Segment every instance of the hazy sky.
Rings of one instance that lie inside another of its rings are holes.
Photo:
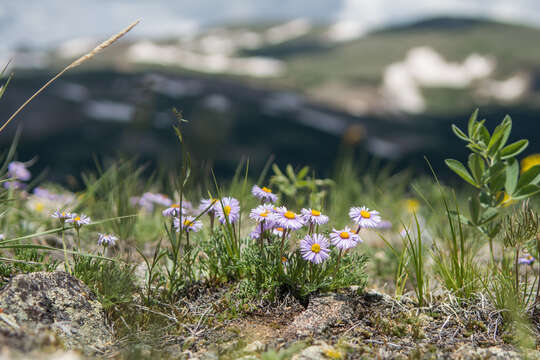
[[[3,0],[0,3],[0,33],[2,40],[0,50],[5,50],[15,45],[27,44],[38,45],[54,44],[63,40],[86,36],[103,37],[115,32],[135,19],[143,20],[132,36],[160,36],[181,34],[195,30],[201,26],[226,22],[254,22],[262,20],[282,20],[300,17],[304,17],[317,21],[331,22],[342,19],[361,22],[367,29],[397,22],[404,22],[429,16],[448,15],[484,16],[507,21],[530,24],[540,26],[540,0],[413,0],[407,1],[391,0],[127,0]]]

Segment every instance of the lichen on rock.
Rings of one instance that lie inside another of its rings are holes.
[[[58,345],[62,344],[68,349],[81,349],[85,352],[100,352],[106,349],[112,342],[112,335],[111,330],[107,324],[102,306],[88,287],[79,280],[64,272],[56,271],[54,272],[40,272],[16,275],[0,292],[0,307],[2,311],[0,318],[0,345],[26,352],[54,343]],[[40,335],[49,334],[47,342],[37,341]],[[51,336],[57,336],[58,340],[50,340]]]

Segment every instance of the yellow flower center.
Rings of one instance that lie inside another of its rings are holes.
[[[285,231],[283,230],[285,229],[281,227],[278,227],[274,230],[281,232]]]
[[[343,239],[349,239],[350,236],[348,232],[341,232],[339,236]]]
[[[286,211],[284,214],[284,218],[285,217],[288,219],[295,219],[296,216],[295,213],[294,213],[290,211]]]
[[[321,248],[319,244],[316,243],[311,246],[311,251],[315,253],[319,253],[321,250]]]
[[[227,204],[224,208],[224,212],[227,216],[229,215],[231,211],[231,207],[228,205]]]
[[[180,205],[178,204],[174,204],[170,206],[173,208],[180,208]]]
[[[184,222],[184,226],[188,226],[188,227],[192,225],[192,222],[191,221],[186,219]]]
[[[272,190],[266,187],[262,187],[261,190],[267,193],[272,193]]]
[[[62,217],[66,217],[66,213],[64,212],[62,212],[61,215]]]
[[[368,219],[372,216],[371,215],[368,211],[362,210],[361,209],[360,215],[364,218]]]
[[[38,202],[35,207],[36,211],[41,212],[42,212],[44,208],[44,204],[40,202]]]
[[[313,210],[315,209],[311,210],[311,214],[314,216],[320,216],[321,214],[321,212],[317,210]]]
[[[281,260],[282,262],[286,262],[287,260],[287,258],[286,257],[282,257]]]
[[[261,213],[260,214],[261,217],[266,217],[270,214],[269,213],[267,210]]]
[[[82,219],[78,216],[74,218],[74,221],[79,221]]]

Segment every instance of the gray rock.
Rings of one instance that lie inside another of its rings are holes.
[[[353,314],[353,309],[347,300],[347,297],[339,294],[328,294],[311,298],[307,309],[297,316],[284,332],[289,336],[297,336],[302,337],[322,334],[327,329],[331,326],[349,322]]]
[[[245,352],[256,352],[264,350],[265,345],[260,341],[257,340],[247,345],[244,349]]]
[[[495,346],[487,348],[477,348],[470,345],[465,345],[461,347],[450,356],[453,359],[468,360],[485,359],[508,360],[518,360],[523,358],[521,355],[514,351],[510,350],[506,350],[500,347]]]
[[[52,273],[40,272],[16,275],[0,292],[0,307],[3,312],[0,317],[0,345],[24,352],[28,352],[47,345],[63,345],[69,349],[79,348],[88,353],[105,350],[112,342],[112,334],[106,323],[103,308],[89,288],[82,282],[64,272],[57,271]]]
[[[341,358],[342,354],[338,352],[331,346],[330,346],[324,342],[320,342],[316,345],[310,346],[305,349],[299,354],[294,355],[291,360],[325,360],[329,358]]]

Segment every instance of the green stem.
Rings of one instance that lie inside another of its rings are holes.
[[[68,256],[67,251],[67,247],[65,242],[64,231],[64,226],[62,223],[62,241],[64,253],[64,260],[65,264],[64,265],[65,269],[68,274],[73,275],[72,271],[69,264]]]

